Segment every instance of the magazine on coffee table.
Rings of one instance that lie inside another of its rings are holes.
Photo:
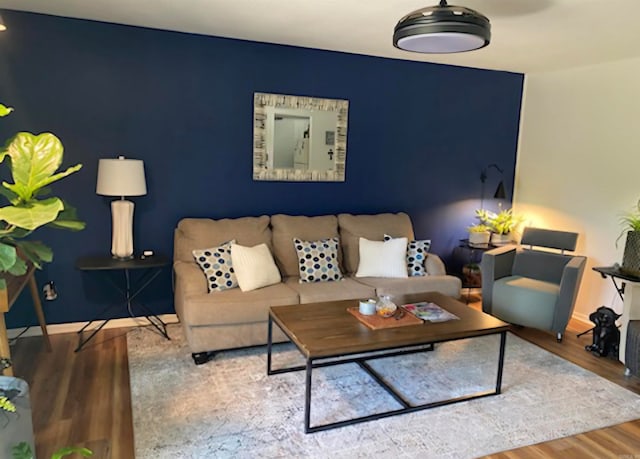
[[[418,302],[416,303],[411,303],[402,305],[402,308],[419,318],[425,321],[434,322],[442,322],[450,320],[458,320],[459,317],[445,310],[433,302]]]

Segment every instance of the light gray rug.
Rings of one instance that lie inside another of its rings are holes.
[[[303,428],[304,372],[266,376],[266,348],[258,348],[223,352],[206,365],[194,366],[179,324],[170,327],[170,342],[148,329],[134,329],[128,336],[136,459],[187,458],[416,458],[471,458],[596,429],[639,418],[640,397],[509,333],[507,341],[502,395],[495,396],[306,435]],[[435,352],[379,360],[372,364],[415,400],[432,401],[466,393],[494,389],[499,341],[497,335],[436,345]],[[311,425],[399,407],[396,403],[355,364],[314,370]],[[274,366],[303,362],[296,350],[287,343],[276,347]]]

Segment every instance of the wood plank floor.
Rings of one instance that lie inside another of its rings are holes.
[[[58,447],[71,445],[88,447],[93,450],[95,459],[134,459],[133,433],[126,338],[127,329],[102,330],[79,354],[73,352],[77,344],[77,334],[60,334],[51,336],[52,352],[47,352],[40,337],[18,339],[12,350],[15,374],[27,380],[30,386],[37,454],[38,458],[48,458]],[[559,457],[566,458],[617,458],[640,459],[640,413],[639,420],[574,436],[491,455],[490,459]],[[583,347],[591,342],[590,334],[577,339],[575,334],[585,329],[584,324],[572,322],[562,343],[557,343],[554,336],[548,333],[525,328],[514,330],[517,335],[640,395],[640,378],[624,376],[622,363],[605,358],[598,358],[585,351]],[[471,306],[478,307],[477,301]]]

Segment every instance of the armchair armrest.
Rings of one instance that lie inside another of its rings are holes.
[[[580,256],[575,256],[564,266],[562,277],[560,284],[560,291],[555,310],[552,327],[553,331],[557,333],[563,333],[569,321],[573,311],[577,297],[578,288],[586,265],[586,257]]]
[[[492,309],[492,301],[493,285],[495,280],[511,275],[517,249],[517,246],[509,245],[490,250],[483,253],[481,261],[482,285],[482,311],[491,315]]]

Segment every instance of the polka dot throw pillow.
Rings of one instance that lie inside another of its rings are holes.
[[[235,239],[214,248],[198,250],[192,251],[194,257],[206,276],[209,293],[239,287],[232,263],[231,254],[231,245],[235,243]]]
[[[335,281],[343,279],[343,275],[338,264],[338,237],[326,239],[315,241],[305,241],[295,238],[293,239],[295,248],[298,256],[299,267],[300,283],[309,282],[318,282]]]
[[[415,240],[413,241],[409,241],[407,245],[407,257],[406,255],[408,276],[425,276],[426,272],[424,264],[431,244],[431,240]],[[383,239],[386,241],[392,239],[392,237],[385,234]]]

